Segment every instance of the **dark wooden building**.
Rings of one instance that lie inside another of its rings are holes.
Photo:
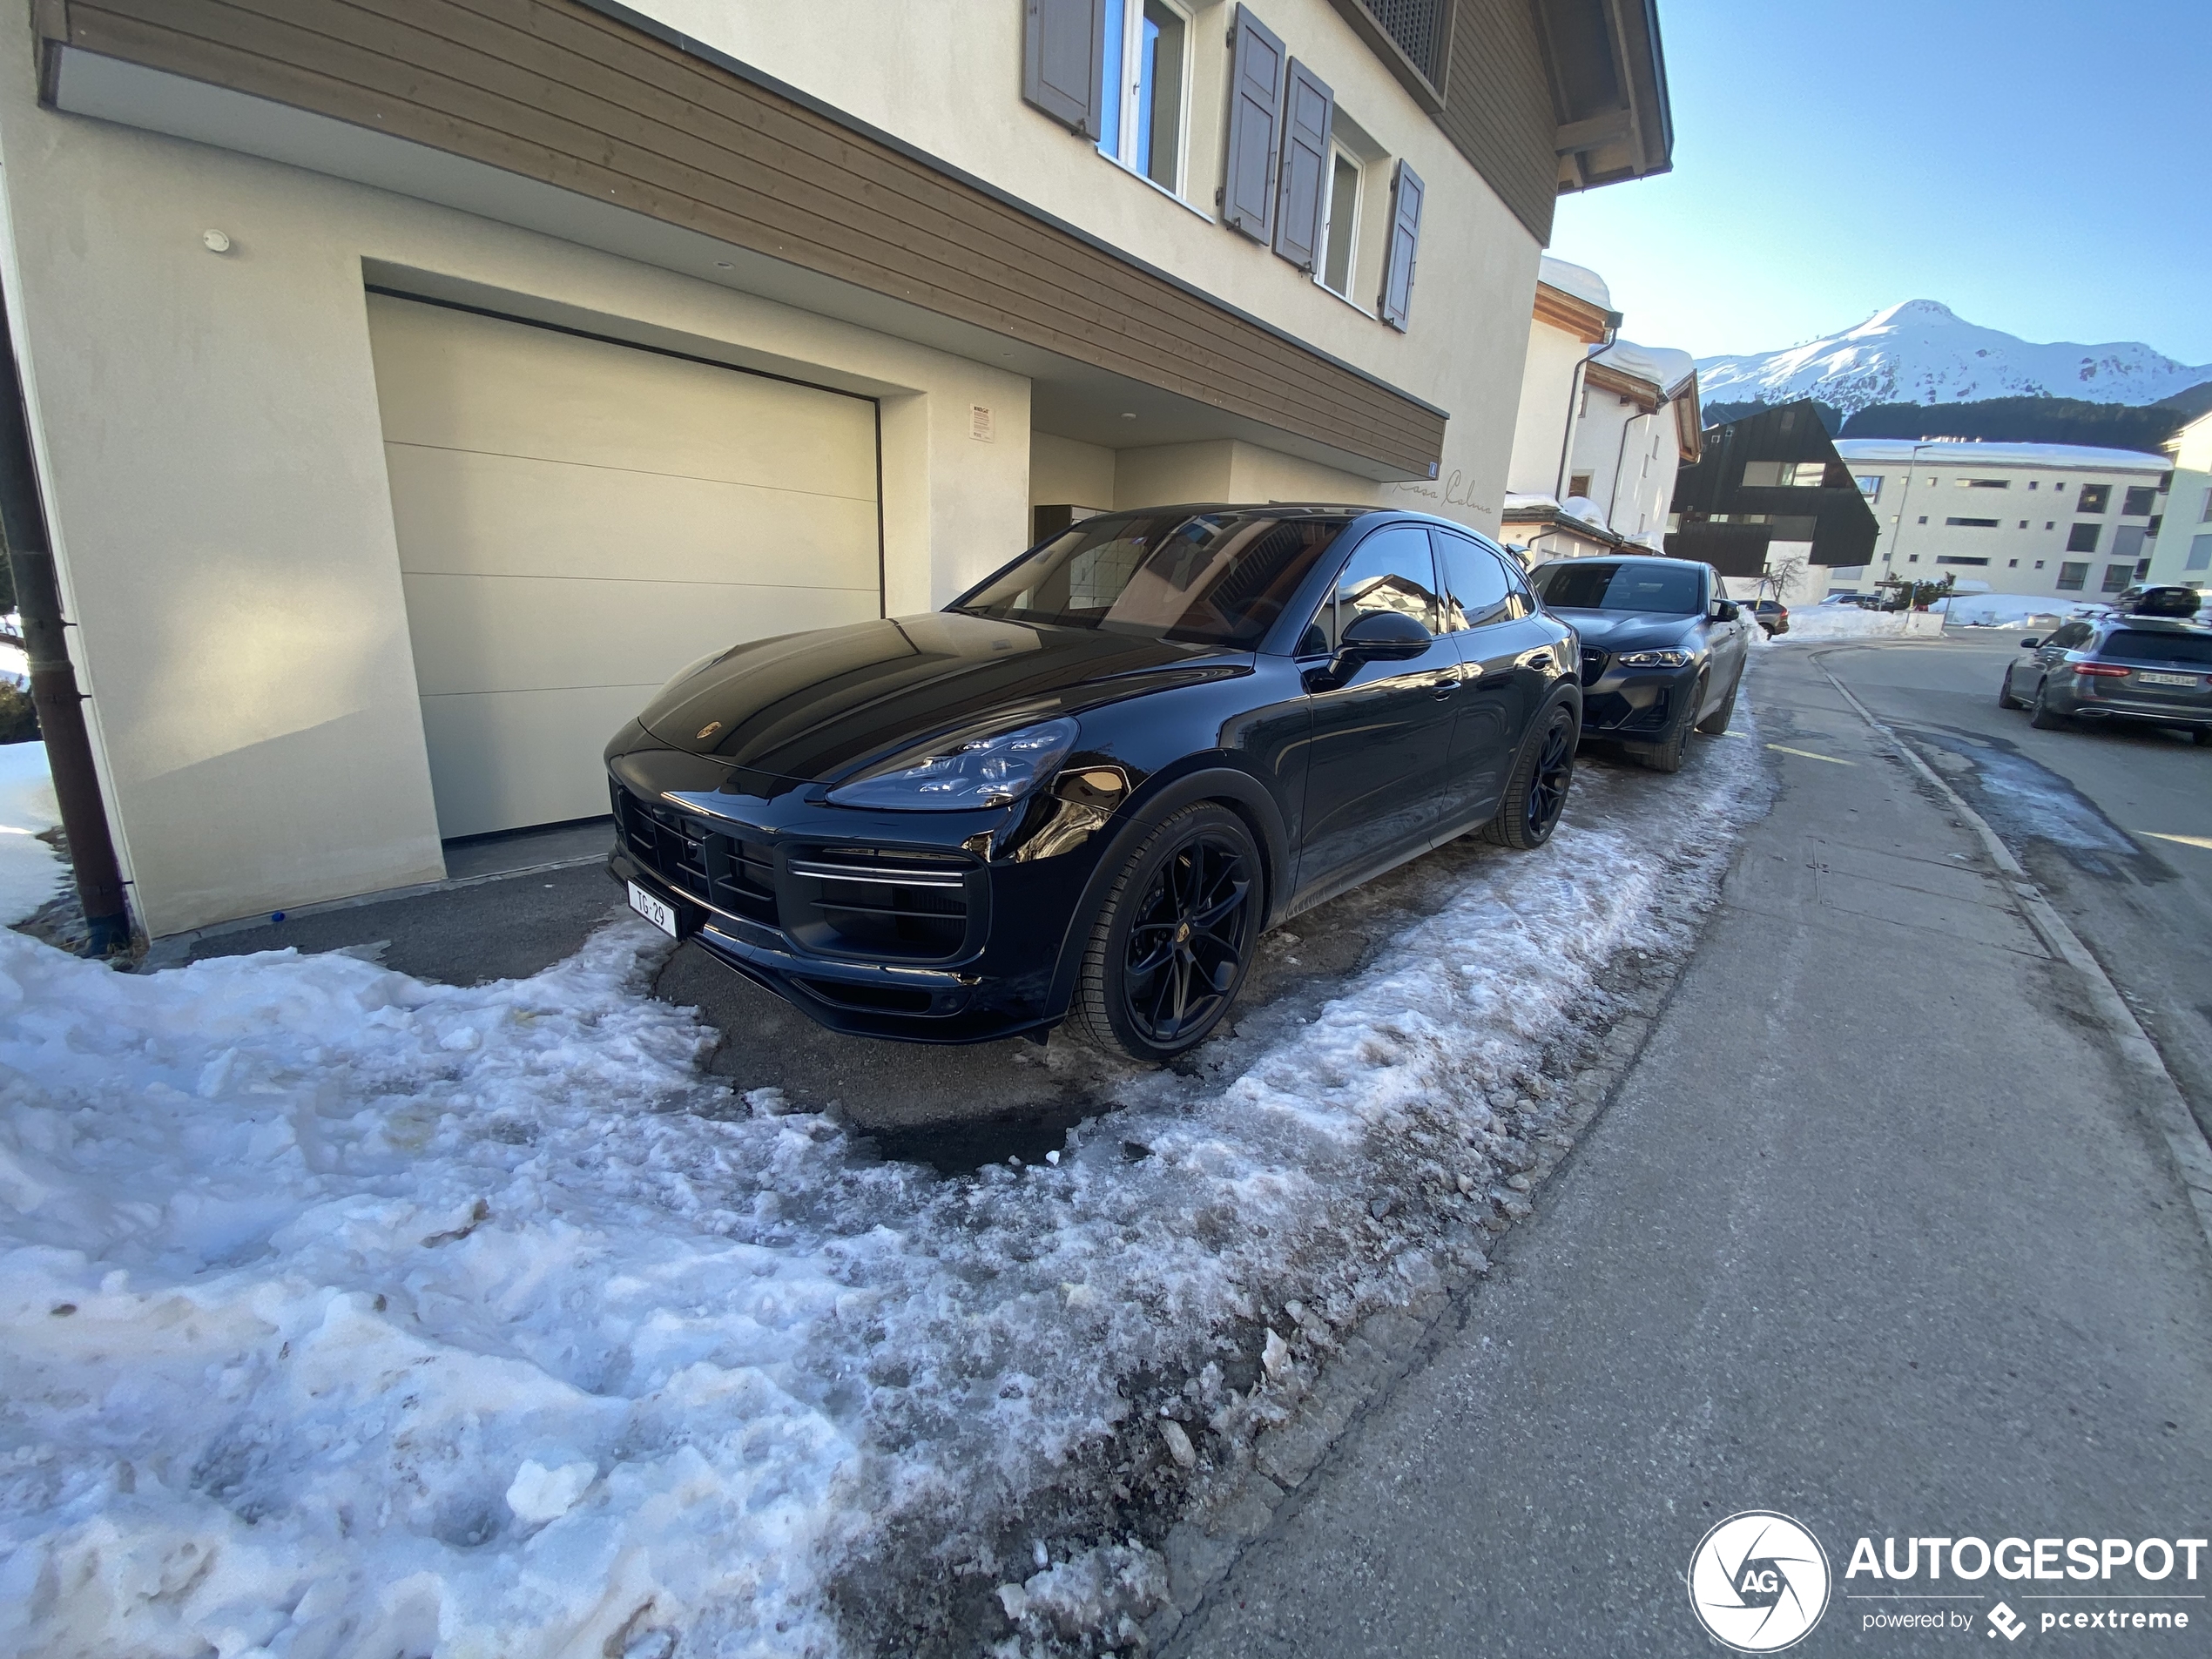
[[[1809,399],[1770,408],[1704,431],[1701,458],[1677,473],[1666,545],[1669,555],[1710,563],[1725,577],[1757,577],[1766,572],[1773,543],[1810,544],[1811,564],[1847,568],[1869,563],[1878,532],[1878,523]]]

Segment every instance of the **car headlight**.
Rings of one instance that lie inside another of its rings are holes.
[[[1073,745],[1078,731],[1076,720],[1064,717],[1007,732],[970,738],[954,738],[931,750],[907,752],[861,777],[832,790],[826,798],[833,804],[889,810],[958,811],[1000,806],[1019,800],[1055,772]]]
[[[1669,649],[1631,651],[1621,655],[1617,660],[1624,667],[1678,667],[1687,664],[1692,658],[1691,653],[1686,651]]]

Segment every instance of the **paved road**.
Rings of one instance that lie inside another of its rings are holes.
[[[1870,1611],[1956,1606],[1979,1622],[1999,1591],[2074,1592],[2079,1584],[1979,1584],[1967,1602],[1858,1602],[1871,1581],[1840,1579],[1858,1536],[2204,1536],[2212,1488],[2212,1256],[2162,1143],[2136,1111],[2107,1033],[2080,1015],[2077,987],[2020,919],[1970,833],[1872,738],[1799,648],[1766,653],[1751,690],[1762,739],[1827,759],[1776,753],[1783,788],[1771,815],[1748,832],[1710,931],[1635,1069],[1428,1359],[1354,1426],[1170,1644],[1188,1656],[1701,1654],[1718,1651],[1692,1622],[1683,1579],[1696,1544],[1716,1519],[1747,1508],[1774,1508],[1808,1522],[1831,1554],[1840,1596],[1797,1652],[1922,1651],[1942,1637],[1864,1629]],[[2205,1602],[2188,1602],[2195,1629],[2178,1639],[2068,1634],[2068,1652],[2201,1651]],[[2029,1614],[2087,1604],[2013,1602]]]
[[[2032,729],[2026,713],[1999,709],[1994,694],[2006,661],[2018,655],[2020,633],[1975,631],[1932,644],[1823,652],[1825,663],[1871,708],[1916,742],[2009,843],[2135,1008],[2208,1132],[2212,1134],[2212,745],[2194,746],[2180,733],[2155,728],[2077,725],[2052,732]]]

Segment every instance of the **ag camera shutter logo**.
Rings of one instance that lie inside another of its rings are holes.
[[[1792,1518],[1773,1512],[1748,1510],[1723,1520],[1706,1534],[1693,1554],[1688,1581],[1692,1608],[1707,1632],[1726,1647],[1745,1653],[1771,1653],[1788,1648],[1811,1632],[1825,1611],[1831,1595],[1831,1571],[1824,1549],[1810,1531]]]

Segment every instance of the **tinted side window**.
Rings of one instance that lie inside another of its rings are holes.
[[[1419,526],[1393,526],[1370,535],[1355,551],[1338,580],[1332,599],[1325,601],[1299,644],[1301,655],[1335,651],[1343,631],[1362,614],[1387,610],[1411,615],[1433,632],[1441,631],[1441,606],[1437,595],[1434,570],[1426,532]]]
[[[2047,643],[2053,646],[2063,649],[2077,649],[2089,639],[2092,631],[2086,622],[2072,622],[2062,625],[2051,637]]]
[[[2121,630],[2111,634],[2104,640],[2101,655],[2129,661],[2182,664],[2195,668],[2212,668],[2212,635],[2155,632],[2146,630]]]
[[[1470,540],[1445,532],[1432,532],[1444,581],[1447,631],[1454,631],[1507,619],[1514,614],[1506,568],[1489,551]]]
[[[1506,573],[1510,590],[1513,614],[1517,617],[1525,617],[1534,614],[1538,608],[1536,602],[1524,575],[1518,564],[1511,556],[1499,560]]]

